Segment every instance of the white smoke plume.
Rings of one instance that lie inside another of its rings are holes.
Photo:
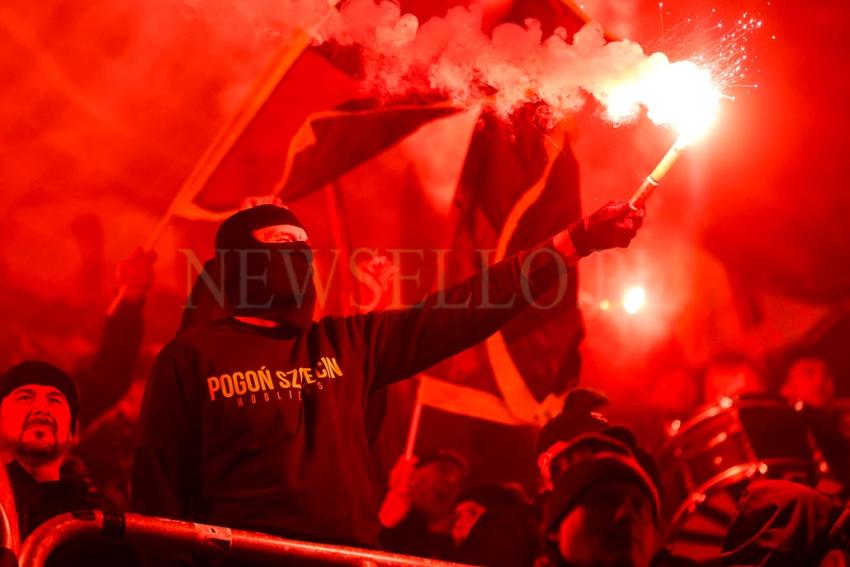
[[[669,77],[665,70],[673,65],[663,53],[647,55],[637,43],[627,40],[606,42],[600,24],[587,23],[569,42],[565,30],[558,27],[550,37],[543,37],[540,23],[530,18],[523,26],[512,23],[499,24],[489,35],[482,31],[483,10],[478,5],[452,7],[444,17],[435,17],[421,24],[413,14],[403,14],[397,4],[388,0],[346,0],[335,7],[322,0],[290,0],[279,5],[277,24],[298,27],[310,34],[316,43],[329,41],[359,48],[362,58],[364,87],[370,94],[390,98],[413,94],[438,93],[461,106],[489,106],[501,115],[507,115],[526,103],[543,103],[554,121],[582,107],[589,93],[609,109],[608,118],[616,123],[628,120],[653,102],[647,89],[638,87],[648,77]],[[681,89],[674,82],[665,86],[665,100],[684,99],[689,95],[686,84]],[[655,121],[662,123],[670,122],[666,118]]]

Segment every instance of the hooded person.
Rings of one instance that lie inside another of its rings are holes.
[[[186,302],[178,334],[230,315],[259,318],[302,328],[308,327],[312,320],[316,296],[312,275],[312,254],[306,231],[294,213],[286,208],[270,204],[264,204],[242,210],[227,219],[218,230],[215,242],[216,256],[205,262]]]
[[[624,445],[604,435],[588,434],[584,443],[595,437],[599,443],[612,445],[607,449],[599,448],[593,453],[570,464],[555,480],[554,487],[544,509],[543,525],[545,538],[556,550],[557,564],[578,567],[649,567],[660,546],[661,528],[658,492],[653,482]]]
[[[313,278],[312,251],[308,242],[306,230],[291,210],[274,205],[261,205],[238,213],[227,219],[217,231],[216,247],[223,274],[223,290],[232,313],[238,316],[259,318],[300,329],[307,329],[312,322],[316,293]]]
[[[537,506],[542,510],[544,529],[543,539],[550,545],[541,546],[540,565],[611,567],[651,565],[655,567],[689,566],[693,563],[660,547],[662,526],[659,510],[660,477],[653,457],[640,446],[634,433],[626,427],[609,423],[602,412],[608,400],[604,393],[588,388],[576,388],[567,393],[562,412],[544,426],[538,436],[538,465],[544,484]]]
[[[552,461],[553,489],[546,499],[543,509],[543,538],[549,545],[544,547],[543,564],[577,567],[691,567],[697,564],[693,560],[675,555],[662,546],[663,522],[661,514],[658,473],[651,456],[639,447],[633,434],[627,428],[617,426],[579,434],[566,443]]]
[[[163,348],[154,365],[142,403],[140,443],[136,450],[133,477],[133,502],[139,513],[222,525],[307,540],[372,547],[378,546],[378,499],[363,412],[372,393],[383,386],[412,376],[490,336],[554,286],[564,284],[568,268],[593,251],[629,244],[642,222],[643,212],[630,209],[627,203],[612,203],[534,248],[506,258],[456,286],[440,290],[408,308],[312,320],[311,256],[305,229],[290,210],[266,204],[238,213],[223,223],[216,237],[229,316],[187,329]]]
[[[580,387],[573,389],[566,394],[562,410],[542,427],[537,438],[537,463],[541,481],[541,494],[546,495],[552,488],[552,464],[554,459],[576,438],[584,434],[602,431],[609,427],[608,421],[600,411],[608,400],[604,393],[590,388]]]

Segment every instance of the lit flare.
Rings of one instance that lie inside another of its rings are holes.
[[[677,132],[680,145],[690,145],[704,136],[716,120],[723,95],[712,79],[710,71],[690,61],[681,61],[669,63],[663,54],[656,53],[622,82],[610,88],[606,102],[608,118],[616,122],[622,122],[635,115],[641,108],[645,108],[648,116],[654,123],[672,128]]]
[[[663,55],[656,54],[648,59],[649,68],[635,74],[634,79],[625,82],[612,90],[608,103],[608,115],[615,120],[622,120],[638,106],[646,107],[647,115],[654,123],[674,128],[678,135],[676,141],[634,194],[629,202],[633,209],[641,208],[672,167],[683,150],[703,137],[715,122],[719,112],[722,93],[713,80],[710,72],[689,61],[681,61],[669,64]]]

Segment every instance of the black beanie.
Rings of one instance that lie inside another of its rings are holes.
[[[69,375],[57,367],[42,361],[28,360],[13,366],[0,376],[0,402],[14,390],[25,385],[41,385],[54,387],[64,395],[70,408],[72,422],[71,426],[74,431],[79,407],[79,398],[76,385]]]
[[[594,411],[607,402],[607,397],[602,393],[592,389],[580,387],[574,389],[567,393],[562,411],[543,426],[538,435],[537,444],[537,456],[541,455],[557,442],[569,442],[582,434],[602,431],[609,426],[606,419]]]

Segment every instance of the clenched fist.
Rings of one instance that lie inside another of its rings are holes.
[[[641,226],[645,215],[645,209],[632,209],[626,201],[612,201],[588,216],[570,225],[568,231],[574,247],[579,255],[586,256],[595,251],[618,247],[627,247]]]

